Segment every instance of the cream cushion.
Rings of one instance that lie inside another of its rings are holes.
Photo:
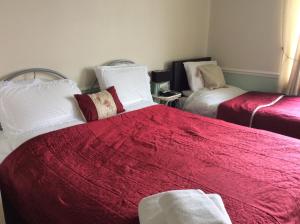
[[[195,62],[183,62],[186,73],[189,86],[192,91],[195,92],[199,90],[204,88],[204,82],[202,77],[198,71],[197,72],[197,67],[200,66],[208,64],[213,64],[217,65],[217,62],[215,61],[199,61]]]
[[[226,87],[225,78],[224,80],[224,75],[221,68],[219,66],[211,64],[207,64],[209,65],[205,65],[199,66],[197,68],[198,72],[200,73],[204,81],[204,86],[209,89],[214,89]]]

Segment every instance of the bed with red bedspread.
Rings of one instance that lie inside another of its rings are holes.
[[[284,96],[279,94],[256,92],[249,92],[227,101],[219,105],[218,110],[217,118],[233,123],[237,124],[270,131],[281,134],[300,139],[300,97]]]
[[[260,130],[252,129],[218,120],[203,117],[160,105],[157,105],[107,119],[67,128],[35,137],[22,145],[6,158],[0,167],[0,181],[1,191],[27,223],[36,224],[60,223],[67,224],[102,224],[131,224],[138,223],[137,204],[143,197],[163,191],[178,189],[201,189],[207,193],[217,193],[221,195],[233,223],[300,223],[300,140]]]

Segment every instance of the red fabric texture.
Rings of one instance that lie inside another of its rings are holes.
[[[233,223],[286,223],[291,224],[300,223],[300,141],[295,139],[260,130],[252,129],[218,120],[203,117],[160,105],[137,110],[106,119],[72,127],[42,135],[30,140],[9,155],[0,167],[0,178],[1,190],[25,219],[32,224],[62,223],[67,224],[138,224],[137,205],[142,198],[159,192],[178,189],[201,189],[207,193],[217,193],[221,195]]]
[[[117,113],[121,113],[125,111],[125,109],[124,109],[122,104],[121,101],[120,101],[114,86],[111,87],[107,89],[106,89],[112,96],[116,105],[117,109]]]
[[[76,99],[80,109],[86,120],[87,121],[93,121],[98,120],[98,115],[97,110],[95,105],[91,99],[87,94],[78,94],[74,95],[75,98]]]
[[[255,115],[252,125],[253,128],[262,129],[285,135],[296,138],[300,139],[300,97],[296,97],[284,96],[282,99],[273,105],[265,108],[260,109]],[[267,104],[277,99],[281,95],[272,93],[253,92],[249,92],[230,100],[225,102],[220,105],[218,109],[218,113],[217,118],[240,125],[249,126],[250,120],[252,113],[258,106]]]
[[[100,119],[98,115],[97,109],[94,103],[90,97],[89,98],[89,94],[76,94],[74,96],[77,101],[81,111],[85,118],[87,122],[98,120]],[[105,90],[111,94],[117,109],[117,113],[121,113],[125,111],[122,104],[119,99],[115,89],[113,86]]]

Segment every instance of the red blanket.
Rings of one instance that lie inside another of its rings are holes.
[[[158,105],[111,118],[65,129],[42,135],[27,142],[14,151],[0,166],[0,178],[1,190],[29,224],[61,223],[66,224],[125,224],[138,223],[137,205],[142,198],[159,192],[176,189],[201,189],[208,193],[217,193],[221,195],[233,223],[300,223],[300,141],[272,133],[239,126],[222,121],[203,117],[160,105]]]
[[[300,97],[293,97],[285,96],[274,104],[270,106],[262,108],[257,111],[253,117],[252,127],[254,128],[267,130],[270,131],[289,136],[300,139]],[[268,104],[272,102],[277,99],[281,95],[277,94],[256,92],[249,92],[230,100],[225,102],[220,105],[218,109],[218,113],[217,118],[240,125],[249,126],[251,117],[252,114],[257,107]]]

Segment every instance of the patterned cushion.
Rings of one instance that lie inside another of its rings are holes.
[[[91,94],[78,94],[74,95],[77,101],[81,111],[85,118],[87,122],[98,120],[110,117],[125,111],[117,95],[116,91],[114,87],[111,87],[106,90],[97,93]]]

